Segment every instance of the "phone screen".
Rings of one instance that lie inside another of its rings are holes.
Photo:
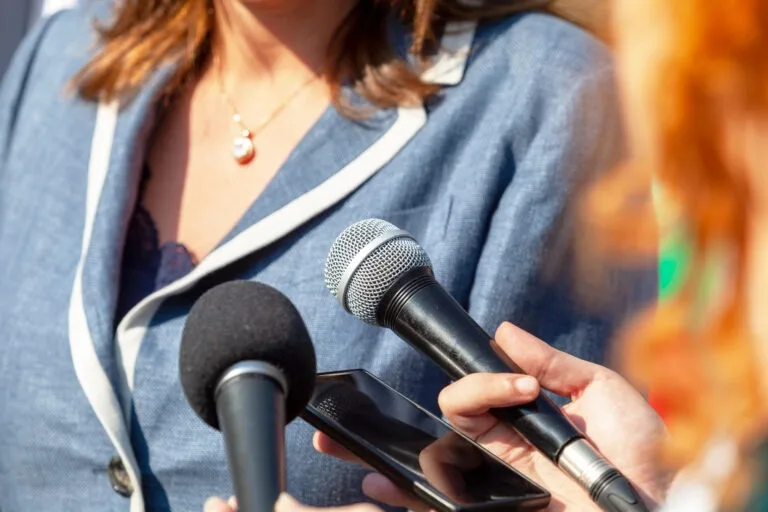
[[[346,372],[318,375],[315,392],[309,406],[311,412],[335,423],[345,431],[378,452],[378,456],[385,459],[410,481],[417,483],[416,489],[432,488],[458,505],[465,505],[472,509],[474,504],[514,500],[526,497],[546,497],[548,502],[548,493],[452,429],[445,423],[364,370]]]

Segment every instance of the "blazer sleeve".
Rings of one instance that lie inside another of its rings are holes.
[[[574,201],[579,199],[581,187],[597,174],[612,168],[621,160],[624,150],[620,112],[611,66],[584,75],[557,97],[550,96],[537,102],[539,124],[527,139],[524,148],[514,148],[512,179],[500,197],[492,216],[469,297],[469,309],[474,318],[492,333],[501,322],[508,320],[558,348],[585,359],[605,364],[612,337],[624,318],[652,299],[656,291],[655,265],[651,262],[641,270],[611,273],[610,308],[598,307],[577,298],[573,243],[580,233],[569,211]]]
[[[2,178],[4,163],[7,157],[9,147],[12,142],[16,121],[20,113],[24,97],[24,92],[30,79],[31,72],[34,66],[38,50],[48,29],[60,13],[56,13],[39,21],[20,43],[0,83],[0,178]]]

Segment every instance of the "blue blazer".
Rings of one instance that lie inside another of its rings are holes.
[[[128,105],[87,102],[66,90],[66,84],[87,59],[93,43],[90,14],[80,10],[61,13],[40,25],[24,42],[5,77],[0,94],[0,511],[7,512],[36,510],[119,511],[199,510],[206,496],[232,494],[221,436],[192,413],[180,389],[177,363],[181,330],[193,300],[213,284],[232,278],[258,280],[279,288],[296,304],[312,334],[321,371],[364,367],[412,398],[433,408],[446,379],[438,368],[388,331],[364,324],[345,313],[329,295],[323,283],[324,258],[335,237],[349,224],[367,217],[384,218],[414,234],[429,253],[438,278],[489,332],[508,319],[563,350],[589,360],[602,361],[618,319],[639,297],[600,316],[581,309],[574,300],[565,257],[558,279],[546,279],[542,271],[569,229],[566,204],[575,183],[616,163],[623,149],[609,53],[592,37],[566,22],[541,14],[526,14],[482,26],[466,23],[446,32],[440,53],[424,78],[445,87],[439,98],[422,107],[382,110],[365,123],[350,121],[330,107],[301,141],[268,186],[219,245],[190,274],[145,298],[113,329],[124,235],[134,207],[148,138],[155,122],[158,98],[169,71],[161,68]],[[362,469],[313,452],[310,426],[297,419],[287,430],[289,491],[310,504],[329,505],[359,500]],[[113,491],[110,482],[121,477],[128,497]],[[652,278],[644,282],[649,296],[655,287]],[[631,278],[625,284],[636,288],[642,279]],[[394,42],[399,49],[408,46],[402,38]]]

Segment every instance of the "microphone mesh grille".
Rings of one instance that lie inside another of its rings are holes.
[[[358,222],[348,227],[336,238],[327,256],[325,270],[325,283],[331,294],[336,297],[340,291],[338,288],[344,273],[354,257],[371,241],[377,238],[390,229],[396,229],[393,225],[385,221],[377,219],[367,219]]]
[[[376,325],[376,311],[382,299],[391,286],[406,272],[417,267],[431,267],[431,263],[426,253],[413,238],[404,235],[389,240],[367,255],[357,266],[346,285],[345,309],[366,323]],[[368,219],[349,226],[335,241],[326,260],[325,277],[326,285],[333,296],[338,296],[344,291],[340,289],[342,277],[357,254],[372,241],[388,232],[399,230],[393,225],[380,219]]]

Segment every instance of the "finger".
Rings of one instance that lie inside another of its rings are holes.
[[[369,467],[363,460],[353,454],[345,448],[320,431],[316,431],[313,437],[313,445],[316,450],[321,453],[333,456],[337,458],[358,464],[362,466]]]
[[[487,413],[490,409],[514,406],[529,403],[539,395],[539,385],[535,378],[526,375],[514,374],[494,374],[476,373],[467,376],[449,385],[440,392],[438,399],[439,407],[446,416],[451,417],[458,416],[469,417],[480,416]]]
[[[205,512],[231,512],[236,509],[231,508],[226,501],[218,497],[211,497],[204,503],[203,510]]]
[[[578,393],[598,376],[610,371],[603,367],[580,359],[556,349],[529,333],[505,321],[496,331],[495,340],[497,346],[526,373],[536,378],[542,387],[560,395],[571,396]]]
[[[361,504],[335,508],[323,508],[323,509],[306,506],[301,504],[287,493],[282,493],[275,506],[275,512],[383,512],[377,507],[370,504]]]
[[[521,463],[527,460],[530,455],[530,446],[508,426],[499,422],[497,418],[490,414],[490,409],[514,406],[531,401],[539,393],[531,393],[527,389],[527,383],[522,377],[509,374],[471,374],[444,388],[438,398],[439,405],[446,419],[458,429],[484,446],[496,455],[511,464]],[[526,382],[523,392],[518,391],[515,386]],[[529,376],[530,380],[537,386],[536,380]]]
[[[430,510],[425,504],[415,497],[400,489],[388,479],[382,475],[377,473],[371,473],[364,478],[362,484],[362,489],[365,495],[375,500],[389,505],[395,507],[402,507],[414,512],[424,512]]]

